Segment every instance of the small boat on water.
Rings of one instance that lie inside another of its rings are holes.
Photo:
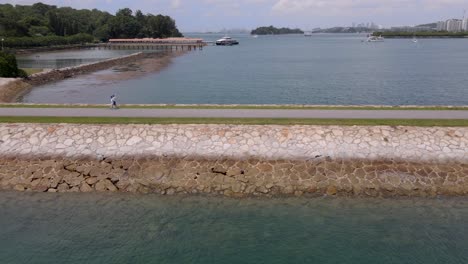
[[[412,42],[414,43],[418,43],[418,39],[415,37],[413,37]]]
[[[304,35],[306,37],[311,37],[312,36],[312,32],[305,32]]]
[[[228,46],[237,45],[240,43],[236,40],[231,38],[231,37],[226,36],[216,41],[216,45],[223,46]]]
[[[258,35],[253,35],[253,38],[258,38]]]
[[[370,36],[367,38],[367,42],[384,42],[384,38],[381,36]]]

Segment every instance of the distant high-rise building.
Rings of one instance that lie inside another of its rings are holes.
[[[446,21],[439,21],[438,23],[437,21],[437,26],[436,30],[439,31],[446,31],[447,29]]]
[[[456,19],[450,19],[446,21],[447,27],[447,31],[452,32],[460,32],[462,29],[462,20]]]
[[[468,18],[465,18],[462,22],[462,31],[468,31]]]
[[[438,22],[437,23],[437,30],[440,31],[446,31],[447,29],[446,21],[440,21]]]

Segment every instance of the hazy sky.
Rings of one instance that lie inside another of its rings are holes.
[[[225,28],[229,29],[238,28],[252,29],[258,26],[269,25],[293,27],[299,27],[306,30],[317,27],[348,26],[353,23],[370,22],[386,26],[405,25],[412,25],[451,18],[462,18],[464,9],[468,9],[468,0],[133,0],[129,1],[121,0],[42,0],[42,2],[59,6],[71,6],[75,8],[95,8],[113,13],[122,7],[128,7],[134,10],[140,9],[145,13],[151,13],[156,14],[160,13],[169,15],[176,19],[178,27],[182,32],[199,31],[213,31]],[[23,4],[29,4],[38,2],[33,0],[0,0],[0,3]]]

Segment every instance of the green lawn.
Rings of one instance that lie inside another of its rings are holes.
[[[21,70],[24,70],[27,74],[28,76],[33,74],[38,73],[43,71],[43,69],[37,68],[24,68]]]
[[[0,117],[0,123],[63,123],[86,124],[227,124],[250,125],[336,125],[351,126],[355,125],[366,126],[386,125],[391,126],[421,126],[425,127],[434,126],[468,126],[468,120],[408,120],[392,119],[388,120],[376,119],[274,119],[252,118],[127,118],[123,117],[119,118],[103,117]]]

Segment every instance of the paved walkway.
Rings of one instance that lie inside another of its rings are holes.
[[[170,118],[298,118],[321,119],[468,119],[468,110],[444,110],[440,111],[424,110],[292,110],[270,109],[164,109],[120,109],[116,110],[93,108],[0,108],[0,116],[47,116],[70,117],[137,117]]]

